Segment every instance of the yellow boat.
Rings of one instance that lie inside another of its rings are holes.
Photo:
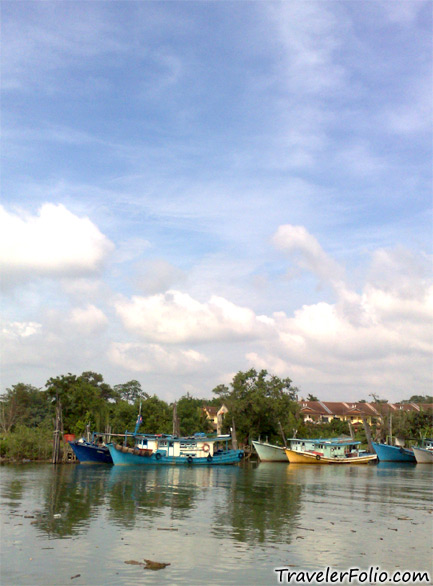
[[[290,449],[285,450],[287,456],[290,463],[303,464],[314,464],[318,465],[331,464],[344,464],[353,465],[366,464],[377,460],[377,455],[359,451],[358,449],[360,442],[331,440],[310,440],[297,439],[290,442]]]

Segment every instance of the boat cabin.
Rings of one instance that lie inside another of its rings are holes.
[[[199,433],[189,437],[177,437],[165,435],[136,435],[136,441],[135,448],[141,450],[145,450],[150,454],[154,453],[158,454],[162,457],[183,457],[192,458],[213,456],[224,451],[228,450],[228,443],[231,439],[231,435],[222,435],[208,438],[205,434]]]
[[[359,455],[359,446],[361,442],[357,442],[344,440],[308,439],[292,439],[290,442],[290,449],[302,453],[306,452],[315,454],[325,458],[340,458],[355,457]]]

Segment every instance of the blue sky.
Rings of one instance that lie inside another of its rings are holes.
[[[431,392],[432,320],[431,256],[432,252],[432,10],[430,2],[351,1],[251,2],[12,2],[2,1],[2,184],[1,235],[3,372],[0,390],[22,381],[42,387],[50,376],[89,370],[100,372],[111,385],[137,378],[147,392],[170,401],[189,391],[193,396],[209,396],[216,385],[230,382],[235,372],[253,367],[293,380],[303,397],[312,392],[324,400],[357,400],[374,393],[393,401]]]

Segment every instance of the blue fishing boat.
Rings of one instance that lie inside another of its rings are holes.
[[[372,442],[373,447],[378,457],[379,461],[384,462],[397,462],[416,463],[416,459],[413,450],[405,448],[401,446],[395,446],[391,445]]]
[[[104,440],[106,439],[106,434],[99,432],[93,432],[89,441],[83,438],[76,440],[67,441],[80,463],[87,464],[113,464],[112,458]],[[135,437],[142,422],[141,410],[141,406],[137,419],[134,432],[126,432],[120,435],[126,443],[128,437]],[[110,437],[119,437],[119,434],[110,434]]]
[[[109,450],[99,439],[103,437],[93,434],[92,441],[87,441],[83,438],[82,438],[68,442],[79,462],[85,464],[112,464],[113,462]]]
[[[231,435],[222,435],[209,437],[202,433],[198,433],[193,436],[187,437],[178,437],[164,434],[158,435],[140,434],[135,436],[134,446],[128,446],[126,440],[123,445],[112,443],[106,444],[114,465],[203,465],[207,466],[235,464],[241,461],[244,456],[243,450],[229,449],[228,443],[231,439]]]

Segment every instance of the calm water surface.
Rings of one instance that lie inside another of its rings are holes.
[[[0,468],[1,502],[1,586],[28,585],[81,585],[190,584],[246,584],[268,585],[278,584],[274,568],[285,566],[300,570],[378,566],[391,572],[397,569],[425,570],[432,574],[433,536],[432,466],[380,464],[373,466],[336,467],[263,463],[220,468],[168,467],[149,468],[71,465],[5,465]],[[160,571],[145,570],[140,566],[125,564],[125,561],[148,559],[171,564]]]

